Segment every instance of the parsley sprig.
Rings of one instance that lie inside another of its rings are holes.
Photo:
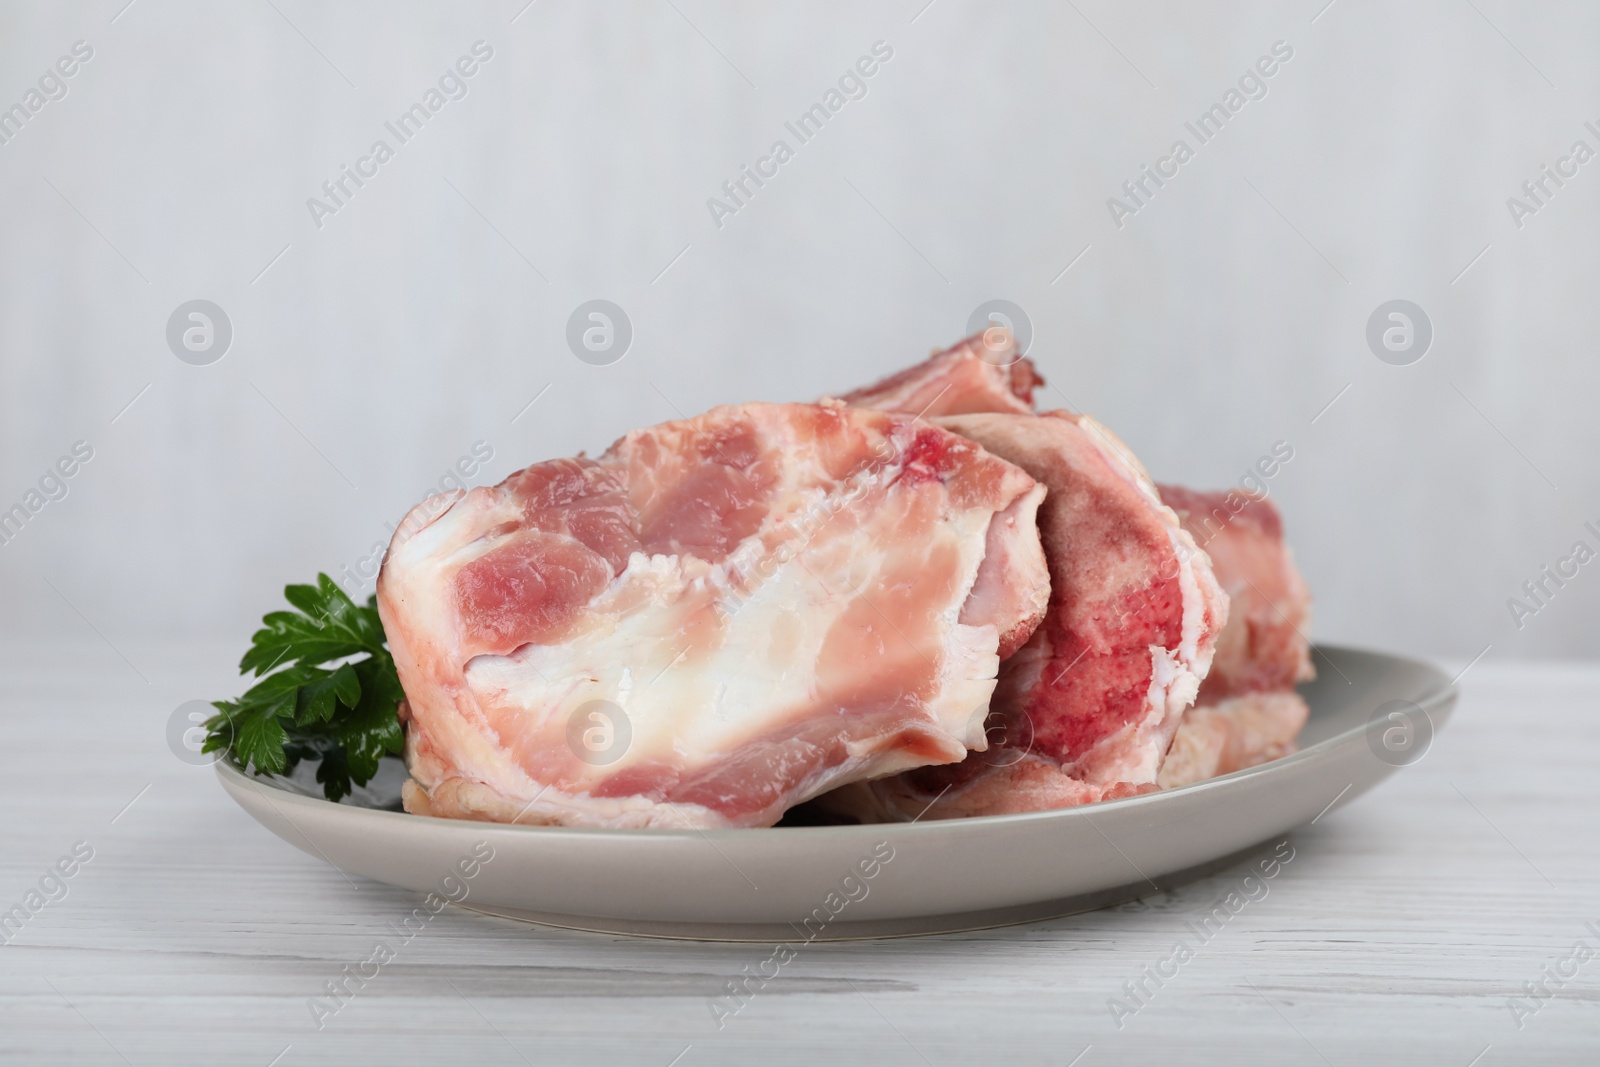
[[[400,753],[404,739],[396,710],[403,694],[373,597],[358,607],[328,575],[319,573],[316,585],[288,585],[284,596],[295,610],[267,613],[240,663],[241,672],[262,679],[236,700],[213,702],[219,713],[208,720],[204,752],[220,751],[254,773],[290,774],[302,760],[319,760],[316,776],[329,800],[337,801],[373,778],[384,755]]]

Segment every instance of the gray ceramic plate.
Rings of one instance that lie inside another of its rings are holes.
[[[451,821],[386,810],[396,783],[382,781],[343,804],[330,803],[294,781],[248,777],[222,761],[216,765],[223,787],[257,820],[286,841],[344,871],[450,900],[472,910],[556,926],[615,933],[721,940],[784,941],[899,936],[1006,925],[1087,910],[1138,897],[1226,865],[1245,852],[1356,798],[1398,768],[1419,759],[1454,705],[1456,691],[1440,670],[1416,660],[1338,647],[1318,648],[1319,680],[1302,688],[1312,710],[1296,755],[1171,791],[1059,811],[911,824],[693,831],[597,831]]]

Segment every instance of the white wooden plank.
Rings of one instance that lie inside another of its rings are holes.
[[[1461,709],[1424,759],[1379,790],[1292,836],[1296,856],[1261,898],[1201,945],[1185,927],[1239,881],[1238,869],[1117,909],[1011,929],[926,939],[811,946],[720,1032],[707,1006],[728,979],[771,949],[616,938],[546,930],[449,909],[319,1032],[306,1004],[343,965],[365,959],[385,922],[416,905],[409,893],[340,874],[273,837],[230,803],[207,771],[182,765],[165,747],[166,716],[186,698],[232,693],[234,648],[128,649],[149,684],[115,657],[84,657],[76,646],[43,644],[0,652],[0,717],[6,736],[0,752],[0,902],[16,901],[78,840],[96,853],[52,904],[0,951],[0,1057],[25,1063],[270,1064],[458,1062],[627,1064],[796,1063],[948,1064],[978,1062],[1067,1065],[1141,1061],[1467,1064],[1488,1046],[1480,1064],[1592,1061],[1600,1042],[1600,962],[1591,962],[1518,1030],[1506,1000],[1581,937],[1600,947],[1600,865],[1592,770],[1600,760],[1596,666],[1479,663],[1466,678]],[[1107,1002],[1187,935],[1196,954],[1119,1028]]]

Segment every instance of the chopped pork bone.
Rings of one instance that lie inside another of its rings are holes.
[[[1038,517],[1051,575],[1050,610],[1028,644],[1003,664],[988,726],[991,745],[958,765],[914,770],[891,779],[853,784],[821,799],[824,808],[867,821],[988,815],[1055,808],[1152,791],[1185,707],[1195,699],[1229,608],[1204,555],[1159,498],[1145,471],[1110,431],[1086,416],[1055,412],[1044,415],[977,414],[937,419],[938,423],[1024,468],[1050,490]]]
[[[849,408],[837,403],[736,405],[628,434],[602,456],[536,463],[501,482],[420,505],[395,535],[378,584],[379,608],[407,699],[407,810],[454,818],[580,826],[675,827],[770,826],[792,805],[841,784],[963,758],[985,744],[984,719],[1001,657],[1027,640],[1044,612],[1049,584],[1034,514],[1046,492],[1029,474],[962,437],[912,417]]]
[[[1232,695],[1283,690],[1315,677],[1305,633],[1310,625],[1310,594],[1283,539],[1282,519],[1270,500],[1249,498],[1239,491],[1202,492],[1160,484],[1161,499],[1174,510],[1197,544],[1209,554],[1218,580],[1232,601],[1228,623],[1219,637],[1213,667],[1201,689],[1200,704],[1215,704]]]
[[[1160,788],[1169,789],[1244,769],[1296,752],[1296,739],[1308,718],[1309,708],[1297,692],[1289,690],[1256,692],[1226,698],[1215,704],[1191,707],[1186,712],[1158,778]]]
[[[851,406],[929,417],[988,412],[1033,413],[1033,390],[1044,381],[1036,372],[1031,361],[1019,355],[1009,330],[994,328],[932,355],[928,360],[839,398]]]
[[[1187,713],[1159,779],[1165,789],[1250,767],[1295,752],[1295,740],[1310,711],[1293,686],[1315,677],[1307,638],[1311,598],[1283,539],[1282,519],[1270,500],[1250,498],[1239,492],[1200,492],[1163,484],[1159,489],[1163,500],[1177,512],[1185,528],[1211,558],[1216,577],[1231,599],[1228,621],[1218,639],[1211,672],[1201,686],[1197,707]]]

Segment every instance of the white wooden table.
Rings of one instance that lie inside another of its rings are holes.
[[[1374,793],[1293,835],[1294,862],[1119,1029],[1107,1001],[1169,953],[1184,924],[1240,883],[1235,869],[1142,903],[1025,927],[927,939],[812,945],[720,1032],[707,1005],[731,976],[767,957],[770,947],[635,940],[548,930],[447,909],[322,1030],[307,1004],[418,902],[405,891],[346,878],[269,834],[228,801],[209,770],[185,765],[167,749],[165,723],[183,700],[234,694],[237,647],[109,647],[86,628],[80,640],[0,649],[0,909],[18,903],[81,840],[94,854],[0,951],[0,1058],[7,1062],[111,1064],[583,1064],[834,1063],[888,1064],[1327,1063],[1507,1064],[1600,1062],[1600,959],[1585,962],[1520,1028],[1507,1001],[1582,938],[1599,949],[1600,839],[1595,767],[1600,764],[1599,666],[1478,663],[1464,679],[1461,707],[1427,756]]]

